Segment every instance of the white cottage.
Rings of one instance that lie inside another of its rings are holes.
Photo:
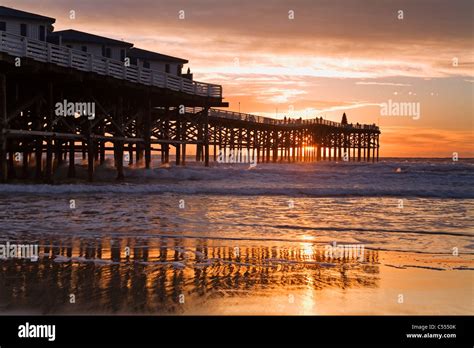
[[[187,73],[182,73],[183,65],[188,63],[188,60],[141,49],[137,48],[133,48],[133,44],[126,42],[72,29],[58,31],[54,31],[53,25],[56,19],[6,7],[0,5],[0,30],[6,31],[13,34],[24,36],[28,38],[44,41],[89,53],[97,57],[105,57],[121,61],[124,61],[126,57],[130,58],[132,64],[157,71],[163,72],[193,80],[193,76],[188,69]]]
[[[158,53],[137,48],[134,47],[129,50],[128,55],[130,57],[131,63],[140,67],[168,73],[174,75],[178,76],[182,76],[182,69],[184,64],[188,63],[188,60],[183,59]]]
[[[18,10],[11,8],[0,6],[0,30],[13,34],[18,35],[32,39],[43,41],[46,41],[53,30],[53,25],[55,22],[54,18],[44,16],[36,14]]]
[[[50,34],[48,41],[52,43],[65,46],[77,50],[90,53],[95,56],[99,57],[102,56],[117,60],[124,61],[127,56],[129,49],[134,45],[131,43],[113,39],[92,34],[70,29],[69,30],[57,31]]]

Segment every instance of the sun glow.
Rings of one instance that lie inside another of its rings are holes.
[[[312,258],[314,254],[314,250],[313,245],[312,243],[302,243],[302,254],[305,259],[309,258],[310,259]]]

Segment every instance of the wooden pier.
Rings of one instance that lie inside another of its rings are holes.
[[[81,153],[88,166],[88,179],[93,182],[95,166],[105,162],[106,153],[113,153],[118,179],[124,179],[124,166],[143,162],[145,168],[152,168],[152,153],[161,152],[161,163],[168,163],[173,147],[177,165],[184,165],[191,149],[195,150],[196,159],[208,166],[211,157],[216,162],[219,151],[224,148],[242,152],[246,151],[256,163],[269,162],[349,161],[376,161],[379,157],[379,128],[374,125],[344,124],[316,118],[308,120],[280,120],[216,109],[229,106],[223,100],[221,86],[194,81],[186,78],[123,63],[109,58],[93,56],[89,53],[0,31],[0,178],[3,183],[13,179],[32,179],[50,184],[56,169],[67,161],[69,178],[76,175],[75,153]],[[77,114],[72,116],[58,114],[57,103],[92,103],[96,109],[94,115]]]

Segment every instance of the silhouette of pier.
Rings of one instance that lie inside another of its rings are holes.
[[[100,57],[68,47],[13,34],[0,29],[0,178],[3,183],[13,179],[35,179],[42,182],[52,182],[53,174],[59,166],[68,161],[68,177],[74,178],[76,174],[75,154],[80,152],[87,163],[89,180],[93,182],[95,167],[105,161],[106,153],[113,153],[118,180],[124,178],[124,165],[143,162],[145,168],[152,168],[152,153],[161,153],[161,163],[170,162],[170,152],[174,151],[176,165],[185,165],[190,150],[195,150],[196,159],[208,166],[211,158],[216,162],[219,151],[223,148],[247,153],[255,163],[270,162],[350,161],[376,161],[379,157],[379,128],[375,126],[332,122],[321,118],[280,120],[216,109],[229,106],[223,99],[222,86],[194,81],[185,76],[180,76],[135,65],[124,65],[123,61]],[[95,106],[93,115],[75,111],[72,115],[58,115],[58,102]]]

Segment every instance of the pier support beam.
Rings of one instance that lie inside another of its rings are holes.
[[[272,162],[275,163],[277,162],[278,158],[278,131],[276,130],[274,131],[273,132],[273,152],[272,154],[273,156]]]
[[[181,163],[184,167],[186,163],[186,150],[187,132],[187,122],[185,118],[184,121],[181,125],[181,130],[182,152],[181,156],[182,158]]]
[[[123,152],[124,146],[123,141],[115,141],[114,146],[114,150],[116,153],[116,162],[117,176],[117,180],[123,180],[124,178],[123,156]]]
[[[346,157],[349,161],[350,159],[350,151],[348,143],[349,139],[348,138],[348,134],[344,132],[343,135],[343,157],[345,161]]]
[[[128,164],[129,166],[133,165],[133,143],[131,142],[129,142],[128,147],[129,162]]]
[[[205,166],[208,167],[209,165],[209,128],[208,130],[209,120],[208,116],[209,112],[209,108],[207,107],[203,110],[204,116],[203,114],[204,122],[203,134],[204,138],[204,158]]]
[[[74,178],[75,176],[75,144],[74,140],[70,140],[69,145],[69,160],[68,177],[70,178]]]
[[[43,144],[43,140],[42,136],[38,136],[36,137],[35,146],[35,179],[38,180],[42,179],[42,156]],[[39,131],[41,131],[42,124],[41,126],[42,121],[40,104],[38,101],[35,108],[35,112],[34,117],[36,118],[35,123],[36,121],[36,126],[35,128]]]
[[[337,159],[338,161],[342,161],[342,142],[341,135],[339,132],[337,135],[337,144],[338,154]]]
[[[379,146],[380,148],[379,141],[379,136],[377,133],[376,138],[377,154],[376,153],[377,159],[376,159],[378,163],[379,159]]]
[[[175,141],[177,141],[177,142],[175,146],[175,162],[177,166],[181,164],[181,136],[182,138],[181,129],[181,116],[178,108],[177,107],[176,112],[176,120]]]
[[[117,140],[114,142],[115,164],[117,171],[117,180],[122,180],[124,179],[123,156],[123,152],[124,144],[122,140],[118,141]],[[123,131],[123,120],[124,122],[123,113],[123,99],[120,95],[117,102],[116,109],[117,122],[121,130]],[[137,158],[139,155],[139,151],[137,150]],[[136,143],[137,148],[138,148],[138,143]],[[138,157],[137,160],[138,163]]]
[[[29,164],[29,149],[28,142],[25,140],[23,140],[22,143],[23,156],[22,161],[22,176],[24,179],[28,179],[29,177],[29,172],[28,168]]]
[[[370,162],[371,154],[371,142],[370,135],[368,132],[366,135],[366,143],[367,155],[367,159],[366,157],[367,162]]]
[[[91,131],[89,128],[89,133],[87,137],[87,150],[88,170],[88,178],[89,182],[93,182],[94,178],[94,142],[91,136]]]
[[[148,92],[146,100],[144,113],[143,117],[144,125],[144,137],[145,143],[144,141],[145,151],[145,168],[150,170],[151,166],[151,112],[152,106],[150,97]],[[123,143],[121,146],[122,157],[123,159]]]
[[[86,155],[87,151],[86,142],[84,141],[83,140],[81,145],[82,149],[82,160],[86,160]]]
[[[195,157],[196,162],[200,162],[202,157],[203,136],[203,132],[204,128],[202,110],[201,113],[198,117],[197,128],[197,133],[196,152],[196,159]]]
[[[99,164],[101,165],[105,163],[105,148],[106,144],[105,140],[103,140],[100,142],[99,153]],[[104,127],[105,129],[104,123],[105,123],[103,119],[101,122],[100,131],[101,129],[100,134],[103,136],[105,136],[105,132]]]
[[[359,163],[361,160],[361,133],[358,133],[357,136],[357,147],[358,151],[357,160]]]
[[[8,177],[7,158],[7,143],[6,130],[8,127],[7,102],[6,78],[5,74],[0,74],[0,123],[1,121],[0,130],[0,182],[7,182]]]
[[[214,126],[213,131],[213,161],[216,162],[217,160],[217,131],[218,127]]]
[[[45,174],[44,178],[46,183],[52,183],[52,167],[53,157],[52,140],[50,136],[46,140],[46,161]],[[47,115],[47,130],[52,133],[53,127],[53,120],[54,116],[53,112],[54,108],[54,104],[53,85],[51,81],[47,85],[48,93],[48,109],[46,113]]]
[[[375,145],[376,138],[374,134],[372,136],[371,134],[372,142],[371,140],[372,146],[372,160],[373,164],[375,162],[376,150],[376,143]]]
[[[14,164],[14,153],[12,150],[12,149],[15,144],[16,147],[17,143],[17,142],[7,140],[7,148],[11,149],[10,150],[8,153],[7,172],[8,170],[8,179],[12,179],[16,178],[16,172]]]

